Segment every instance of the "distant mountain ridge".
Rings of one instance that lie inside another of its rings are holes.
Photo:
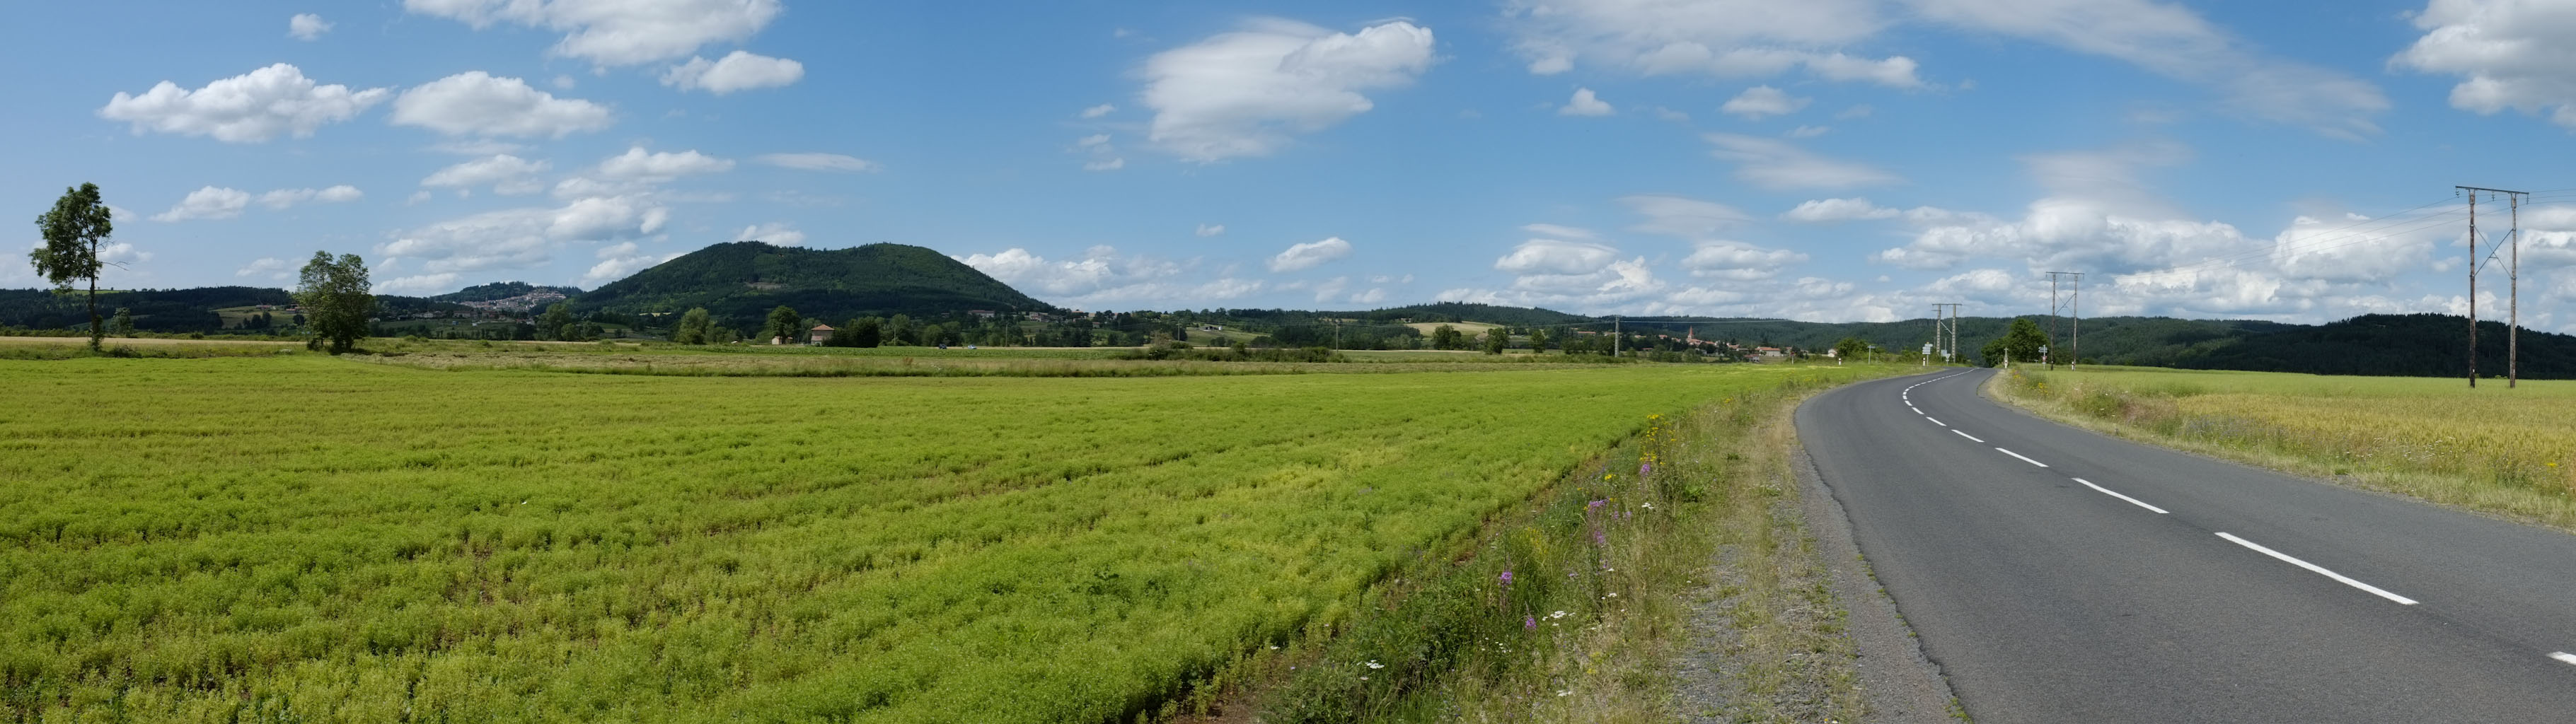
[[[886,243],[830,250],[778,246],[756,241],[720,243],[673,259],[571,299],[575,312],[606,311],[627,314],[675,313],[702,306],[723,324],[754,329],[771,309],[784,304],[808,318],[835,324],[860,316],[937,316],[982,309],[1003,312],[1058,312],[1059,308],[1030,297],[968,265],[925,247]]]
[[[582,294],[583,290],[575,286],[561,286],[539,285],[518,281],[504,281],[470,286],[454,292],[426,297],[434,301],[459,302],[486,302],[526,296],[543,292],[549,292],[569,297]]]

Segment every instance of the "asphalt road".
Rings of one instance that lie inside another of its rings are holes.
[[[1993,371],[1948,371],[1858,384],[1818,396],[1798,410],[1798,431],[1820,475],[1849,516],[1859,548],[1971,717],[1977,722],[2576,722],[2576,620],[2576,536],[2109,438],[2033,417],[1982,398],[1976,390]]]

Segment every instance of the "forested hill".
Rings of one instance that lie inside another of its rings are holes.
[[[810,319],[837,320],[902,313],[920,316],[944,316],[975,309],[1024,312],[1057,310],[941,253],[923,247],[883,243],[833,250],[781,247],[757,241],[721,243],[681,256],[572,299],[575,312],[605,311],[630,314],[681,312],[693,307],[706,307],[720,323],[740,328],[757,328],[770,309],[784,304]]]
[[[2196,351],[2164,364],[2182,368],[2302,372],[2321,374],[2405,376],[2466,376],[2468,327],[2463,317],[2431,314],[2367,315],[2324,325],[2286,329]],[[2521,377],[2537,379],[2576,379],[2576,336],[2522,329],[2519,335]],[[2479,322],[2477,372],[2484,377],[2507,374],[2508,327],[2499,321]]]
[[[427,297],[431,300],[449,302],[481,302],[515,298],[539,292],[551,292],[568,296],[576,296],[583,293],[579,287],[538,285],[517,281],[507,281],[470,286],[455,292]]]

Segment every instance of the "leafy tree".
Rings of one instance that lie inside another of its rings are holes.
[[[680,319],[671,339],[676,343],[685,344],[700,345],[709,343],[712,323],[709,311],[702,307],[695,307],[685,312]]]
[[[898,313],[888,320],[882,334],[884,344],[896,346],[916,343],[912,336],[914,332],[911,318],[905,314]]]
[[[574,317],[568,302],[556,302],[537,318],[536,325],[539,336],[546,339],[561,340],[570,340],[577,336],[577,331],[574,327]]]
[[[68,188],[52,209],[40,215],[37,221],[46,244],[30,253],[30,260],[37,274],[52,283],[59,294],[69,294],[75,280],[86,280],[91,349],[100,349],[103,331],[96,304],[98,279],[106,263],[98,256],[101,243],[113,233],[112,212],[102,201],[98,187],[93,183],[85,183],[76,188]]]
[[[313,345],[327,344],[330,352],[335,355],[352,349],[356,340],[367,333],[378,301],[370,291],[368,271],[360,257],[354,254],[343,254],[335,260],[325,251],[317,251],[315,255],[300,271],[300,282],[295,294],[298,303],[309,315]]]
[[[1507,348],[1509,337],[1508,328],[1500,327],[1495,327],[1487,330],[1483,340],[1483,351],[1490,355],[1499,355]]]
[[[1847,360],[1859,359],[1867,353],[1869,344],[1856,337],[1845,337],[1832,347],[1840,358]]]
[[[790,344],[795,343],[801,338],[802,317],[788,306],[780,305],[771,310],[766,319],[760,338],[765,341],[773,339]]]
[[[1465,348],[1464,334],[1453,326],[1443,324],[1434,329],[1432,337],[1434,349],[1449,350],[1461,349]]]
[[[2010,324],[2006,333],[1983,346],[1981,353],[1987,366],[1996,366],[2007,361],[2037,361],[2040,347],[2047,343],[2047,339],[2036,323],[2027,318],[2016,318]]]
[[[883,342],[883,320],[872,316],[851,321],[847,336],[850,341],[850,346],[871,348],[880,346]]]
[[[1543,328],[1532,328],[1528,338],[1528,343],[1533,352],[1540,353],[1545,353],[1556,341],[1548,335]]]
[[[122,337],[131,337],[135,330],[133,316],[129,308],[119,307],[108,323],[109,333]]]

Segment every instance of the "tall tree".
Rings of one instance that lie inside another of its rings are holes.
[[[556,302],[548,307],[537,319],[536,325],[540,338],[572,341],[577,335],[574,317],[568,302]]]
[[[1483,351],[1487,354],[1496,355],[1500,354],[1508,347],[1509,333],[1506,327],[1493,327],[1485,331],[1483,343]]]
[[[108,321],[108,326],[111,333],[121,337],[131,337],[134,332],[134,318],[129,308],[119,307],[114,314]]]
[[[326,251],[318,251],[300,271],[299,285],[295,293],[296,300],[306,312],[314,343],[327,343],[330,353],[337,354],[353,349],[355,341],[367,334],[378,301],[370,290],[369,273],[361,258],[354,254],[343,254],[335,260]]]
[[[682,344],[700,345],[711,343],[710,334],[712,326],[711,315],[705,307],[695,307],[685,312],[680,319],[672,335],[672,341]]]
[[[1543,328],[1532,328],[1530,332],[1528,342],[1531,349],[1537,353],[1545,353],[1555,341]]]
[[[54,285],[58,293],[69,294],[74,281],[87,280],[90,344],[93,350],[99,349],[104,332],[97,308],[97,282],[106,262],[99,257],[101,243],[113,233],[112,212],[102,201],[99,189],[94,183],[84,183],[76,188],[68,188],[52,209],[40,215],[37,221],[46,245],[31,252],[30,257],[36,273]]]
[[[880,346],[883,342],[883,323],[879,318],[871,316],[852,321],[846,334],[850,342],[850,346],[871,348]]]
[[[1980,349],[1986,365],[1991,367],[2007,361],[2034,361],[2040,358],[2040,346],[2047,344],[2047,338],[2035,322],[2028,318],[2015,318],[2004,335],[1989,342]]]
[[[1839,358],[1846,360],[1853,360],[1862,358],[1868,351],[1868,344],[1859,338],[1853,337],[1845,337],[1832,347]]]
[[[797,343],[801,335],[802,318],[796,311],[786,305],[781,305],[770,311],[761,335],[762,339],[774,339],[789,344]]]
[[[882,335],[885,344],[897,346],[912,344],[916,341],[912,337],[914,331],[911,318],[905,314],[899,313],[892,316],[885,326]]]

